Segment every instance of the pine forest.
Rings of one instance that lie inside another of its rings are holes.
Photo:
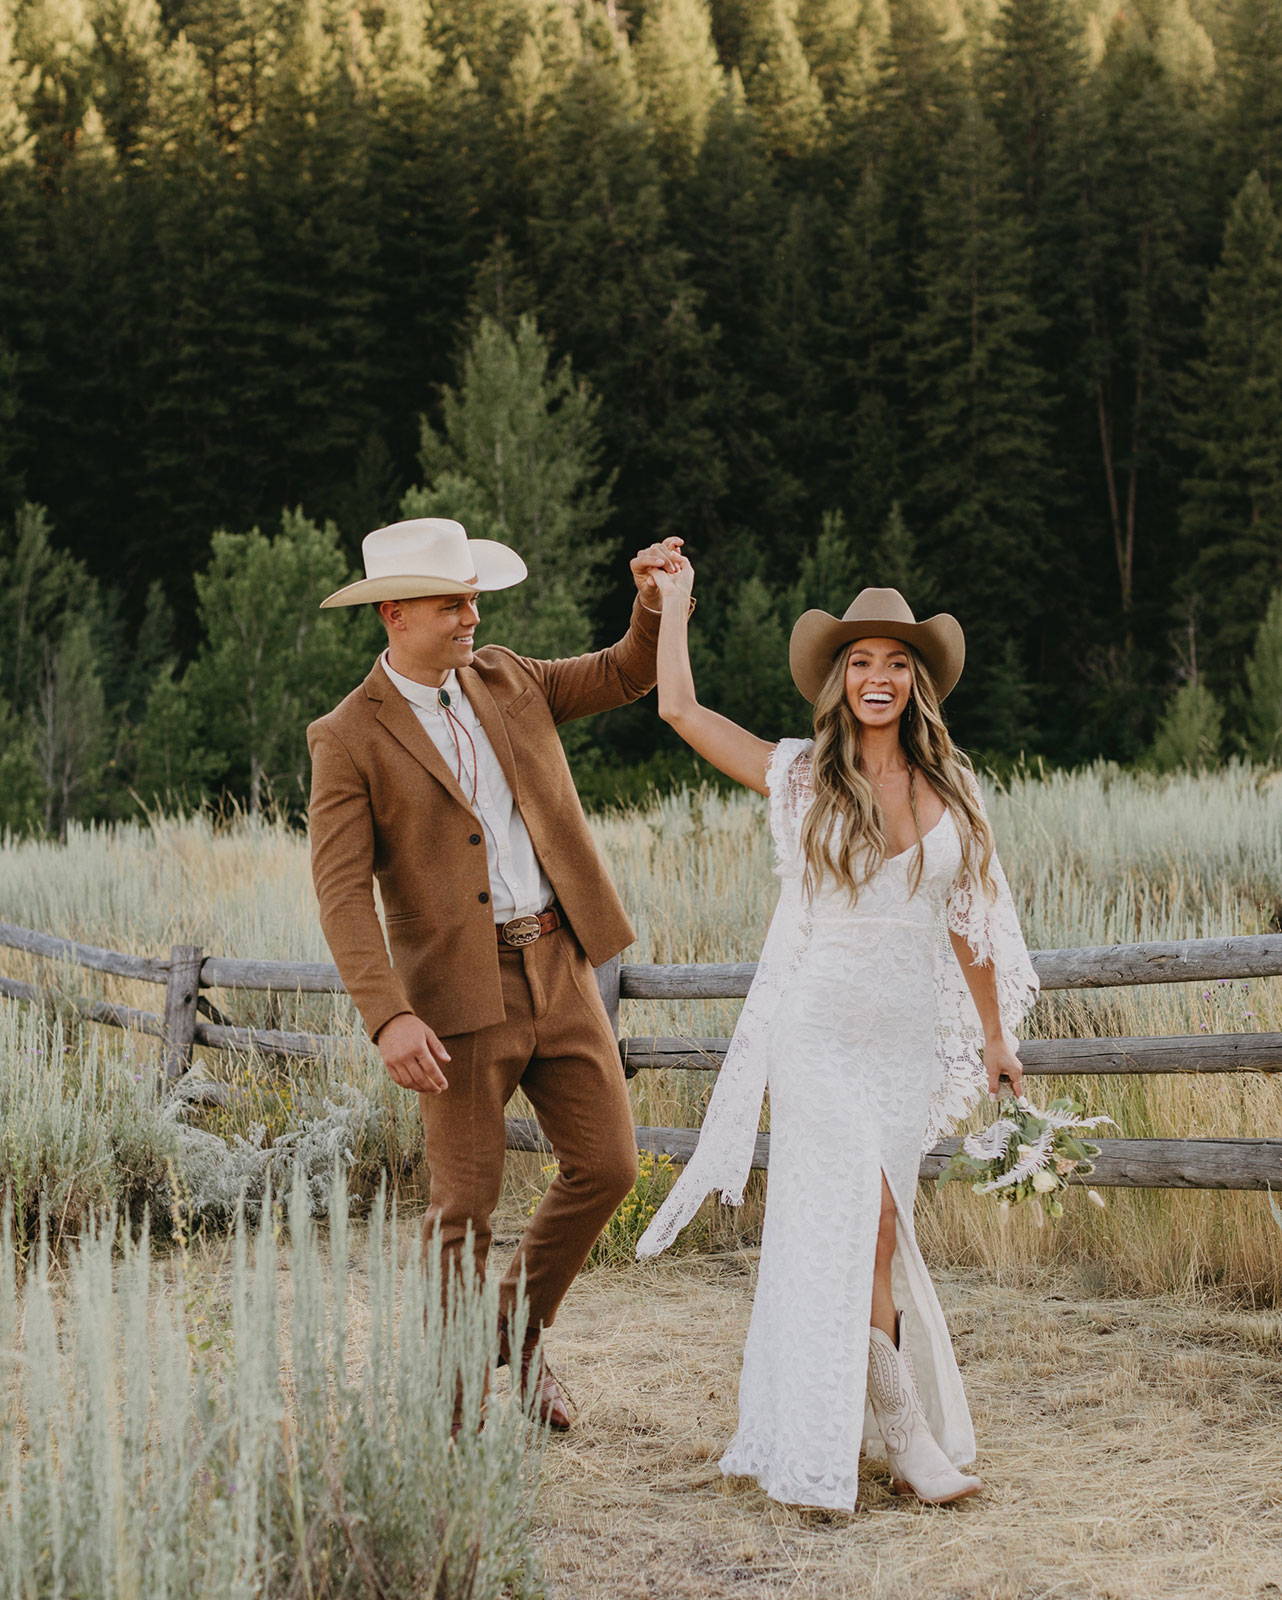
[[[679,533],[698,571],[697,670],[703,699],[769,738],[808,727],[786,667],[790,624],[810,605],[840,613],[862,584],[900,587],[919,615],[951,610],[967,629],[968,669],[948,709],[957,739],[981,761],[1205,766],[1230,757],[1282,760],[1282,2],[1268,0],[503,0],[0,0],[0,827],[41,830],[205,795],[296,812],[307,791],[305,725],[360,680],[379,645],[370,611],[319,614],[316,602],[358,569],[361,535],[398,516],[449,515],[522,551],[531,580],[482,606],[482,635],[531,654],[570,654],[617,637],[628,615],[628,556],[654,538]],[[566,734],[585,797],[598,804],[695,771],[646,701]]]

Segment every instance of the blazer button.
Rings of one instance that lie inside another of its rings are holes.
[[[474,833],[469,836],[469,843],[473,845],[477,845],[481,843],[481,834]]]
[[[478,894],[478,901],[483,904],[488,903],[490,897],[489,893],[483,891]]]

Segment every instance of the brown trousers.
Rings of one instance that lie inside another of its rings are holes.
[[[425,1242],[439,1230],[444,1263],[458,1265],[470,1224],[478,1272],[483,1272],[491,1239],[491,1215],[499,1200],[505,1156],[504,1109],[518,1088],[526,1093],[560,1168],[529,1224],[499,1289],[502,1305],[511,1306],[524,1270],[531,1331],[551,1324],[559,1305],[604,1226],[635,1181],[637,1164],[633,1119],[617,1046],[590,966],[571,930],[563,926],[521,949],[502,949],[500,964],[505,1020],[479,1031],[446,1039],[448,1090],[419,1096],[430,1172],[430,1204],[425,1223]]]

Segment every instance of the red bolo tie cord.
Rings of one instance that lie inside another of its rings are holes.
[[[440,691],[438,696],[439,704],[445,715],[451,734],[456,754],[456,775],[460,788],[467,792],[464,780],[466,767],[463,745],[465,739],[471,758],[471,791],[468,803],[475,805],[479,782],[479,759],[475,744],[470,732],[452,709],[447,691]]]

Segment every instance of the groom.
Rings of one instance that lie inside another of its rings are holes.
[[[592,840],[556,730],[558,724],[633,701],[653,688],[661,598],[653,574],[676,569],[679,538],[641,550],[630,564],[638,593],[626,635],[609,649],[553,662],[526,658],[498,645],[474,648],[479,593],[511,587],[527,575],[520,557],[497,542],[470,539],[457,521],[417,518],[374,531],[362,542],[366,577],[323,600],[322,607],[374,603],[389,641],[363,683],[307,730],[314,771],[309,812],[313,874],[323,930],[341,976],[394,1081],[419,1093],[431,1182],[425,1237],[438,1232],[446,1268],[457,1270],[470,1228],[478,1271],[485,1266],[505,1158],[504,1107],[519,1086],[529,1099],[556,1156],[559,1171],[526,1229],[500,1290],[505,1323],[523,1271],[530,1316],[519,1379],[545,1421],[561,1430],[570,1424],[565,1397],[544,1363],[531,1372],[533,1350],[603,1227],[636,1178],[635,1139],[624,1074],[593,971],[635,938]],[[380,892],[387,943],[375,907],[374,879]]]

